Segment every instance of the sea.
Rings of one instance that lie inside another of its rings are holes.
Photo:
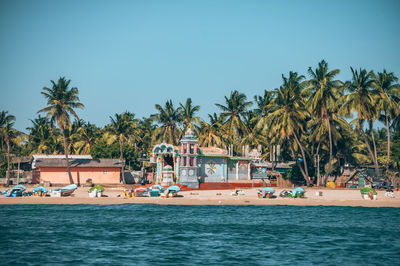
[[[400,208],[337,207],[333,206],[187,206],[165,205],[0,205],[0,265],[195,265],[400,265]]]

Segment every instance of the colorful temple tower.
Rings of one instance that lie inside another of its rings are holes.
[[[198,154],[199,156],[198,141],[194,135],[190,128],[185,132],[184,137],[180,140],[181,145],[180,160],[181,158],[180,165],[180,178],[179,183],[185,185],[190,188],[199,188],[198,167]]]
[[[170,144],[163,143],[156,145],[153,149],[153,155],[156,162],[157,171],[156,174],[156,184],[161,184],[162,186],[166,186],[174,184],[177,180],[177,176],[179,176],[179,161],[180,159],[178,155],[178,151]]]

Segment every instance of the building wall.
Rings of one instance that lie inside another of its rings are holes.
[[[229,160],[228,165],[228,179],[232,181],[233,180],[244,180],[248,179],[248,168],[250,165],[248,161],[237,161]],[[238,171],[236,168],[237,166],[237,162],[238,164]],[[238,178],[237,176],[236,174],[238,174]]]
[[[201,163],[200,172],[199,174],[201,177],[202,182],[225,182],[227,177],[227,169],[226,165],[227,159],[223,157],[210,157],[205,156],[201,157]]]
[[[78,168],[71,168],[71,172],[74,182],[82,184],[86,182],[87,179],[92,179],[92,183],[97,184],[120,184],[120,168],[112,167],[106,167],[102,168],[98,167],[80,167]],[[67,168],[57,167],[40,167],[40,182],[48,181],[53,184],[70,184],[68,175]]]
[[[267,174],[267,167],[265,166],[253,166],[252,169],[252,178],[261,179],[267,179],[269,178]]]

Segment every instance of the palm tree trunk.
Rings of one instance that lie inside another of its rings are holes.
[[[62,133],[64,146],[64,150],[66,159],[67,166],[67,170],[69,177],[70,184],[74,184],[74,180],[73,180],[70,168],[70,166],[68,154],[67,143],[65,135],[64,128],[62,127],[60,127],[60,129]]]
[[[293,145],[294,144],[290,143],[290,147],[293,159],[294,158],[296,162],[296,163],[300,170],[302,174],[304,179],[305,179],[307,186],[309,186],[310,182],[308,177],[302,167],[300,163],[299,164],[298,156],[296,156],[294,150]]]
[[[20,179],[20,167],[21,159],[20,157],[18,161],[18,165],[17,180],[17,185],[19,185]]]
[[[328,170],[325,174],[324,179],[324,184],[325,186],[328,176],[329,174],[330,176],[332,161],[332,140],[331,129],[330,120],[328,116],[327,117],[328,130],[329,142],[329,157]]]
[[[119,137],[118,141],[120,146],[120,153],[121,169],[121,178],[123,182],[123,183],[125,186],[126,182],[124,174],[124,169],[123,154],[122,141]]]
[[[362,134],[364,141],[364,142],[366,145],[370,155],[372,159],[373,164],[374,162],[376,172],[378,176],[379,171],[377,167],[376,166],[375,162],[375,158],[369,143],[367,139],[367,137],[362,127],[362,124],[360,120],[359,122],[360,130]]]
[[[272,171],[276,170],[274,168],[274,160],[273,147],[274,146],[270,145],[270,152],[271,156],[270,154],[272,166]]]
[[[303,159],[304,169],[306,176],[308,180],[307,186],[308,185],[309,185],[310,180],[309,179],[308,169],[307,164],[307,160],[305,154],[304,149],[298,138],[296,133],[293,133],[294,136],[296,141],[300,148]]]
[[[315,166],[315,168],[317,179],[317,186],[319,187],[321,182],[320,181],[320,177],[319,160],[319,151],[321,142],[318,142],[318,144],[316,154],[316,162],[314,166]]]
[[[10,178],[10,143],[8,138],[6,138],[7,152],[7,165],[6,180],[6,184],[8,187],[10,180],[9,180]]]
[[[373,129],[373,123],[371,120],[369,123],[370,129],[372,140],[374,151],[374,163],[377,176],[378,177],[380,177],[378,161],[377,160],[377,152],[375,139]]]
[[[391,148],[390,150],[390,134],[389,119],[387,114],[385,114],[386,119],[387,135],[387,156],[386,169],[386,173],[389,169],[390,159]]]

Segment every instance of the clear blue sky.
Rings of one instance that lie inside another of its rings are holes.
[[[250,99],[263,93],[263,89],[272,89],[281,85],[281,73],[287,74],[291,70],[304,74],[309,66],[315,67],[321,59],[327,60],[331,68],[338,68],[342,71],[338,78],[345,80],[350,78],[350,66],[378,71],[384,68],[400,76],[400,1],[190,1],[42,1],[0,0],[0,110],[7,110],[17,117],[16,128],[22,130],[31,125],[29,120],[37,117],[36,111],[45,106],[46,101],[40,93],[43,86],[50,86],[50,80],[55,80],[62,76],[72,80],[71,85],[79,88],[81,101],[87,108],[78,112],[81,118],[102,127],[109,122],[109,116],[127,110],[141,117],[155,113],[154,104],[163,104],[170,98],[177,105],[188,97],[201,107],[200,115],[204,118],[210,113],[217,111],[215,103],[223,103],[223,96],[236,89],[247,94]]]

